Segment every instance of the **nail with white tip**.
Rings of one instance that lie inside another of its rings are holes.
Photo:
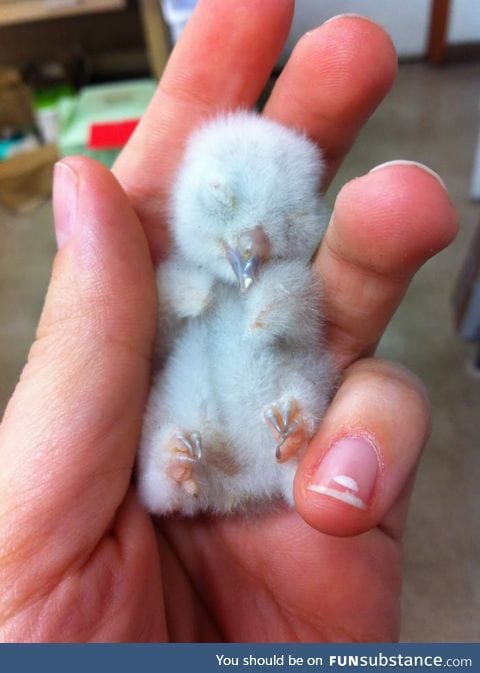
[[[398,166],[414,166],[426,172],[436,179],[441,186],[446,190],[446,186],[444,182],[440,176],[433,170],[429,167],[419,162],[408,160],[393,160],[381,164],[371,169],[369,172],[372,173],[387,167]]]
[[[373,24],[373,22],[369,17],[355,13],[351,12],[353,13],[344,13],[336,15],[324,21],[323,25],[325,25],[329,23],[340,19],[349,18],[361,19],[369,21]]]
[[[318,494],[341,501],[358,509],[365,510],[371,498],[376,482],[378,471],[378,458],[376,450],[370,442],[363,437],[345,437],[336,442],[329,450],[318,467],[307,489]]]

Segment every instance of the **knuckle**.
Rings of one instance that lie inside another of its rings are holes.
[[[415,374],[403,365],[381,358],[366,358],[357,361],[348,367],[344,374],[346,382],[351,382],[355,385],[361,383],[367,388],[379,391],[383,399],[389,399],[404,409],[414,412],[420,416],[428,427],[430,426],[431,411],[428,391],[422,380]]]

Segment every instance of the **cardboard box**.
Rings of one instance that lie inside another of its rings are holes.
[[[58,157],[57,147],[53,145],[45,145],[31,152],[20,154],[10,158],[6,161],[0,162],[0,203],[13,211],[22,212],[32,209],[51,196],[53,167]]]
[[[14,211],[23,211],[31,209],[50,196],[51,192],[52,174],[53,167],[58,155],[55,145],[46,145],[16,155],[0,162],[0,204]],[[30,91],[23,82],[19,72],[13,69],[2,69],[0,73],[0,131],[8,128],[28,133],[35,129],[35,118]]]
[[[0,130],[4,127],[11,127],[23,129],[31,129],[35,124],[35,120],[31,95],[28,89],[22,80],[20,73],[14,69],[0,69]]]

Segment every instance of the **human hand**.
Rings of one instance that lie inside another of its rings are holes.
[[[254,104],[288,34],[293,0],[202,0],[172,58],[152,104],[114,168],[123,191],[109,172],[88,159],[68,158],[57,168],[54,203],[59,252],[35,344],[0,428],[0,543],[1,633],[3,640],[190,641],[213,640],[246,641],[389,641],[398,635],[402,534],[415,468],[429,429],[428,406],[421,384],[403,368],[369,357],[417,268],[456,235],[456,217],[444,189],[428,172],[408,164],[386,167],[353,180],[341,190],[315,266],[323,284],[329,346],[344,372],[343,383],[298,469],[295,487],[297,511],[276,511],[263,516],[159,520],[157,537],[149,516],[138,504],[130,482],[147,390],[156,311],[154,276],[149,249],[157,260],[169,245],[164,216],[170,182],[190,130],[217,110]],[[395,54],[385,33],[368,20],[345,16],[322,26],[299,41],[268,102],[264,113],[286,124],[305,129],[323,148],[331,177],[360,128],[391,85],[395,72]],[[344,437],[365,438],[363,464],[353,466],[368,507],[364,510],[308,489],[329,449]]]

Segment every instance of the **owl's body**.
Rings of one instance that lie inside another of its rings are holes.
[[[215,120],[192,137],[174,192],[171,224],[175,239],[175,253],[157,270],[161,313],[168,316],[174,339],[164,347],[164,364],[154,378],[146,412],[139,456],[139,489],[143,502],[155,513],[181,512],[190,516],[202,510],[226,514],[278,496],[293,504],[293,480],[299,458],[324,413],[334,382],[329,358],[322,344],[319,288],[309,264],[320,238],[325,220],[323,207],[317,194],[321,165],[316,148],[304,137],[252,114],[238,113]]]

